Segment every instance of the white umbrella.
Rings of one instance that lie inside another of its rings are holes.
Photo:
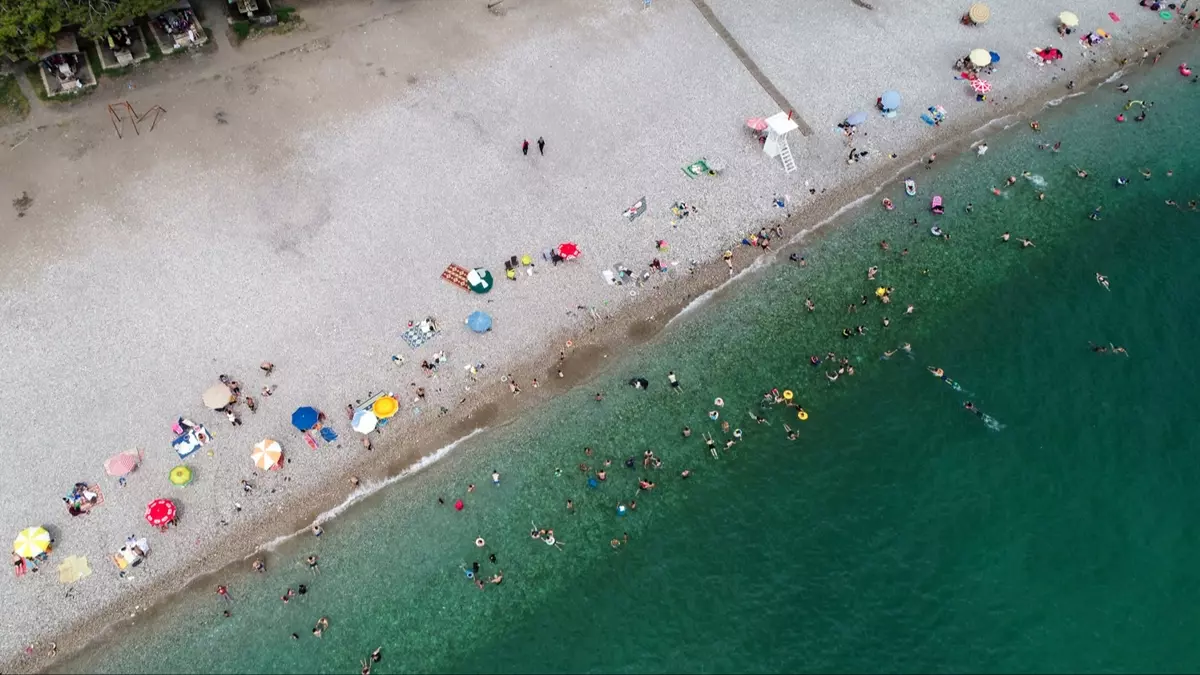
[[[359,433],[367,434],[373,431],[376,427],[378,423],[378,418],[372,411],[359,409],[355,412],[352,422],[352,428]]]

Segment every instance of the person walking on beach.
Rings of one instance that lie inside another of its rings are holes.
[[[522,144],[522,151],[523,155],[528,155],[529,145],[529,140],[525,139]]]
[[[539,136],[537,140],[537,144],[540,155],[544,156],[544,152],[545,142],[543,137]]]

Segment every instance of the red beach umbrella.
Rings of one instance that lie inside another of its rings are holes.
[[[167,499],[156,499],[149,503],[146,508],[145,517],[146,521],[153,526],[158,527],[163,527],[176,517],[176,507],[172,501]]]
[[[571,242],[560,244],[558,250],[558,254],[563,258],[568,260],[575,259],[580,253],[579,247]]]
[[[978,79],[971,81],[971,86],[974,92],[978,94],[985,94],[990,92],[991,86],[987,80]]]

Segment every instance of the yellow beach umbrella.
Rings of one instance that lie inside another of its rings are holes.
[[[972,64],[978,67],[988,66],[992,60],[989,50],[978,48],[971,51],[969,55],[969,59]]]
[[[279,468],[280,463],[282,456],[282,451],[278,442],[271,439],[264,439],[255,445],[252,454],[252,459],[256,467],[265,470],[270,470]]]
[[[178,486],[186,486],[191,482],[193,477],[192,471],[187,465],[179,465],[170,470],[169,479],[172,484]]]
[[[60,582],[66,584],[74,583],[92,574],[92,570],[88,564],[86,557],[74,556],[68,556],[58,567]]]
[[[974,3],[969,9],[968,16],[973,23],[978,24],[985,23],[990,17],[990,10],[986,4],[980,3]]]
[[[399,408],[399,402],[395,397],[389,396],[384,396],[377,399],[373,405],[372,410],[377,417],[381,419],[386,419],[395,415]]]
[[[1059,14],[1058,19],[1065,26],[1075,28],[1078,25],[1079,21],[1078,17],[1073,13],[1069,11],[1064,11]]]
[[[21,531],[13,544],[13,551],[23,558],[32,558],[47,551],[51,543],[51,538],[47,530],[42,526],[27,528]]]

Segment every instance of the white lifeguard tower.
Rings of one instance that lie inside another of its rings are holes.
[[[789,132],[796,130],[798,126],[786,112],[780,112],[766,119],[768,133],[763,146],[764,152],[771,158],[780,157],[786,173],[794,172],[797,167],[789,146],[786,136]]]

